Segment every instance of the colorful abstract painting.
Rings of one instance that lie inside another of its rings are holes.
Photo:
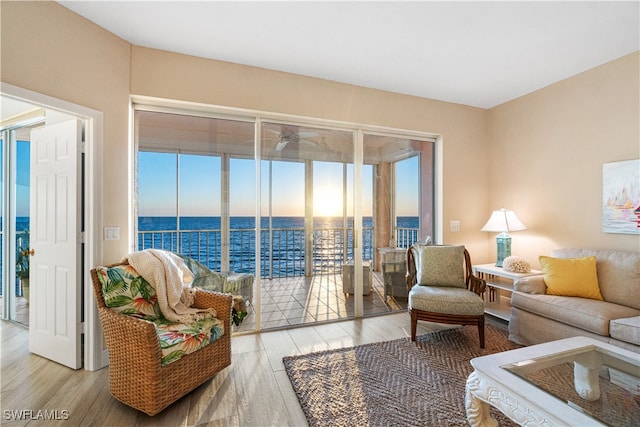
[[[610,233],[633,234],[640,234],[640,159],[603,164],[603,215],[602,226],[603,232]]]

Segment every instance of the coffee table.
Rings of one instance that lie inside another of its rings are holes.
[[[474,370],[468,378],[466,388],[466,413],[470,426],[497,426],[498,422],[489,415],[489,405],[493,406],[520,425],[567,426],[640,425],[640,354],[587,337],[575,337],[471,359]]]

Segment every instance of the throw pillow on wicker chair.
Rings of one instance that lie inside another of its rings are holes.
[[[161,316],[161,314],[155,290],[134,268],[129,265],[122,265],[113,267],[97,267],[96,271],[102,287],[103,295],[106,306],[119,313],[151,321]]]

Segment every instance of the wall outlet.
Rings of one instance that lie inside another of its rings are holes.
[[[119,227],[105,227],[104,230],[104,240],[119,240],[120,236],[119,235]]]
[[[460,221],[456,220],[452,220],[451,222],[450,220],[450,231],[453,232],[459,232],[460,230]]]

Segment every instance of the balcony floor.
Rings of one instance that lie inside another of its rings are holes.
[[[354,316],[354,295],[345,296],[342,290],[342,274],[323,274],[310,277],[297,277],[270,279],[262,279],[261,322],[263,330],[305,325],[313,323],[348,319]],[[374,271],[372,275],[372,292],[368,295],[363,296],[363,311],[365,316],[388,313],[395,311],[404,311],[407,307],[406,297],[395,299],[389,296],[385,302],[382,274]],[[240,326],[234,329],[235,332],[251,331],[255,329],[256,316],[254,308],[249,307],[249,314]]]

